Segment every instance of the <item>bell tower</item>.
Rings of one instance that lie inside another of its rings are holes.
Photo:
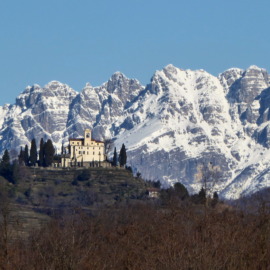
[[[90,129],[86,129],[84,132],[84,145],[90,145],[91,141],[91,130]]]

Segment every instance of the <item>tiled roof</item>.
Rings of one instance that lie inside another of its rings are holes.
[[[70,138],[69,141],[84,141],[84,138]],[[92,142],[101,143],[105,143],[103,141],[91,140]]]
[[[72,141],[70,140],[75,141],[83,141],[85,139],[83,138],[71,138],[68,140]]]

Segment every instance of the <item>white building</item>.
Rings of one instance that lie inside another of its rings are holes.
[[[84,138],[69,139],[69,144],[68,148],[69,150],[69,154],[63,155],[61,159],[61,167],[71,167],[75,166],[88,167],[98,167],[96,166],[108,167],[108,163],[106,162],[105,147],[104,142],[100,141],[92,140],[91,135],[91,129],[86,129],[84,133]]]
[[[148,190],[148,194],[149,198],[154,198],[152,199],[159,198],[160,194],[160,189],[156,188],[149,188]]]

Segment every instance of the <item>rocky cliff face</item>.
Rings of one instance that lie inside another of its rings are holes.
[[[4,149],[18,150],[18,146],[28,144],[32,137],[39,139],[43,137],[46,139],[51,138],[54,142],[58,144],[62,142],[63,134],[66,128],[66,123],[68,118],[69,106],[78,93],[68,86],[55,81],[52,81],[43,88],[38,85],[35,85],[31,87],[27,87],[23,93],[19,95],[14,105],[11,105],[5,115],[1,115],[2,121],[3,122],[0,134],[1,152]]]
[[[145,179],[162,181],[164,186],[180,181],[193,192],[198,191],[202,185],[201,181],[207,177],[213,183],[208,185],[228,198],[235,198],[270,186],[268,167],[270,160],[270,121],[269,104],[270,99],[269,76],[266,70],[253,66],[244,71],[236,68],[230,69],[215,77],[203,70],[193,71],[180,69],[168,64],[162,71],[156,71],[148,85],[144,88],[136,79],[128,79],[121,73],[117,72],[105,83],[99,87],[93,87],[88,83],[80,94],[64,84],[54,81],[43,87],[36,85],[27,88],[17,99],[15,104],[0,107],[0,143],[2,152],[6,148],[18,151],[21,145],[30,144],[31,138],[36,138],[39,143],[41,137],[46,139],[51,138],[59,150],[62,142],[66,143],[69,137],[82,136],[84,128],[91,128],[96,139],[113,138],[117,150],[124,142],[128,150],[128,161],[135,171],[140,172]]]
[[[80,136],[83,132],[85,128],[89,127],[93,130],[93,134],[95,138],[100,140],[114,137],[114,130],[113,125],[115,121],[123,116],[126,109],[131,105],[133,100],[137,97],[139,93],[143,88],[137,80],[126,78],[122,73],[118,72],[113,74],[109,81],[98,87],[93,87],[89,84],[87,84],[81,93],[75,99],[70,109],[67,133],[66,134],[66,138],[75,132],[75,136]]]

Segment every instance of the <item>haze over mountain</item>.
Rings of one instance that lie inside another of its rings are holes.
[[[270,186],[270,121],[270,77],[267,71],[254,65],[245,70],[232,68],[215,77],[203,70],[183,70],[168,64],[164,69],[155,72],[149,84],[145,86],[135,79],[130,79],[118,71],[105,83],[98,87],[92,87],[88,82],[82,92],[78,93],[67,85],[54,80],[43,87],[36,85],[27,87],[18,97],[15,104],[0,106],[0,152],[8,148],[15,157],[21,146],[29,145],[32,138],[36,139],[38,144],[41,138],[51,138],[59,150],[63,142],[67,143],[69,137],[81,137],[85,128],[91,128],[95,139],[102,140],[112,138],[117,149],[124,143],[128,150],[128,164],[132,166],[135,173],[139,171],[146,180],[160,180],[165,185],[180,181],[192,192],[198,191],[202,186],[201,178],[206,177],[205,168],[214,173],[209,176],[214,181],[218,180],[214,187],[224,198],[235,198],[256,192]]]

